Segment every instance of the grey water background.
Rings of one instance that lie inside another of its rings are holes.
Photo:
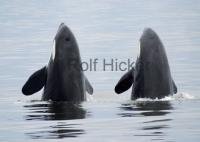
[[[125,1],[117,0],[103,0],[99,1],[85,0],[36,1],[32,0],[27,1],[23,0],[5,0],[0,2],[0,87],[1,91],[0,96],[0,141],[88,141],[110,142],[133,141],[164,141],[168,142],[181,141],[200,141],[200,101],[199,97],[200,89],[200,22],[200,1],[196,0],[185,1],[181,0],[154,0],[150,1],[142,0],[129,0]],[[130,101],[130,91],[120,95],[116,95],[113,90],[116,83],[124,72],[118,71],[103,71],[100,69],[96,71],[87,71],[85,73],[95,89],[94,96],[88,96],[88,101],[81,104],[74,105],[66,103],[53,103],[40,101],[42,91],[29,97],[23,96],[21,92],[21,87],[27,79],[33,72],[47,64],[50,57],[53,44],[53,39],[56,33],[58,26],[62,21],[71,28],[77,39],[80,49],[82,60],[86,61],[96,58],[100,60],[105,58],[109,61],[111,58],[121,60],[131,59],[134,61],[137,57],[139,53],[139,39],[144,28],[149,27],[153,28],[161,38],[166,49],[171,69],[172,74],[180,92],[173,97],[166,98],[162,100],[153,100],[143,99],[135,101]]]

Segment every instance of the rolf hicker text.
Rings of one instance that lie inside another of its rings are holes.
[[[113,59],[103,59],[93,58],[95,59],[90,59],[86,61],[83,61],[81,64],[83,72],[84,71],[127,71],[131,70],[134,65],[134,63],[131,59],[121,60],[114,58],[116,59],[111,58]]]

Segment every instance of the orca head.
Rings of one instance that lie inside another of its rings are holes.
[[[70,29],[63,23],[61,23],[55,36],[54,41],[53,51],[50,60],[48,68],[48,76],[47,87],[51,88],[55,88],[53,89],[47,89],[45,90],[50,91],[46,93],[49,94],[51,100],[57,100],[55,101],[62,100],[68,101],[75,100],[79,100],[80,97],[78,91],[81,92],[80,90],[84,90],[81,88],[79,89],[80,83],[83,80],[82,77],[81,59],[79,51],[78,45],[74,36]]]
[[[142,81],[144,87],[144,91],[142,94],[146,96],[144,97],[157,98],[162,98],[162,97],[167,95],[172,94],[172,80],[170,70],[166,53],[163,45],[160,39],[156,33],[151,29],[150,28],[146,28],[143,33],[140,39],[140,63],[141,63],[139,68],[143,75]]]
[[[80,59],[79,49],[75,38],[73,34],[69,28],[63,23],[61,23],[59,27],[56,35],[53,42],[53,48],[52,55],[51,57],[53,61],[58,62],[64,62],[74,60],[80,60],[79,57]]]
[[[143,58],[140,60],[146,60],[150,61],[156,58],[159,58],[165,54],[165,50],[163,45],[158,35],[150,28],[145,28],[142,35],[140,39],[140,58]]]

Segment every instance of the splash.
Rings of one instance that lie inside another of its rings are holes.
[[[87,95],[87,102],[125,102],[123,101],[134,102],[132,101],[134,100],[130,100],[130,98],[129,94],[125,95],[117,95],[109,92],[108,94],[108,92],[104,92],[104,93],[97,94],[90,96],[92,95]],[[152,101],[152,102],[155,101],[176,101],[191,100],[198,99],[197,97],[185,92],[181,92],[176,94],[175,94],[171,96],[167,96],[161,99],[155,98],[157,99],[143,98],[139,98],[135,100],[133,101],[135,102],[144,102],[149,101],[147,102]]]
[[[188,93],[182,92],[180,93],[178,93],[171,97],[174,99],[177,100],[190,100],[197,99],[192,95]]]
[[[161,99],[155,98],[157,99],[144,98],[140,98],[135,101],[141,102],[139,101],[166,101],[181,100],[192,100],[196,98],[192,95],[184,92],[180,92],[180,93],[175,94],[172,96],[167,96]]]

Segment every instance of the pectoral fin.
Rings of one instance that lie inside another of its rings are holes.
[[[127,90],[132,86],[134,79],[133,75],[134,69],[135,68],[132,69],[122,76],[121,78],[115,87],[115,92],[118,94],[122,93]]]
[[[88,80],[86,76],[85,77],[85,84],[86,90],[91,96],[93,93],[93,88],[89,81]]]
[[[42,88],[45,84],[47,79],[47,69],[48,68],[44,67],[43,68],[39,70],[32,74],[24,85],[22,89],[22,93],[25,95],[32,95],[32,94],[37,92],[42,89]]]

